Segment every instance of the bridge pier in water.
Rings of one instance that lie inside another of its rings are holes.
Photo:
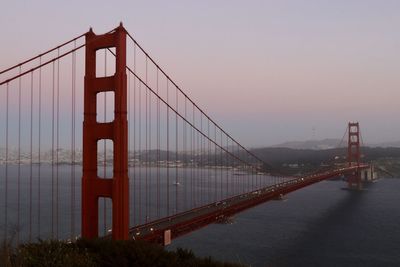
[[[362,182],[372,182],[378,179],[378,175],[373,164],[371,163],[368,169],[362,169],[360,174],[360,178]]]

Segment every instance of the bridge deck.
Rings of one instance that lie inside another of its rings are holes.
[[[327,179],[355,171],[358,169],[368,168],[368,165],[358,166],[337,169],[287,181],[250,192],[239,195],[203,206],[149,223],[135,227],[130,229],[130,236],[135,239],[148,241],[161,244],[165,244],[164,235],[165,231],[170,230],[170,237],[173,239],[212,223],[220,221],[244,210],[273,199],[277,199],[288,193]]]

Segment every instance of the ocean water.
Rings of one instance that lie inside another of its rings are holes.
[[[361,192],[342,190],[345,185],[342,181],[324,181],[292,193],[286,196],[285,200],[268,202],[246,211],[235,216],[233,225],[214,224],[177,239],[167,249],[173,249],[180,247],[192,249],[198,256],[210,256],[216,259],[242,263],[251,266],[400,266],[400,179],[382,179],[377,182],[369,185]]]

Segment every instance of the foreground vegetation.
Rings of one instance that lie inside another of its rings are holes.
[[[119,266],[117,267],[128,266],[154,267],[161,266],[198,266],[233,267],[242,265],[218,262],[210,258],[199,258],[194,255],[192,251],[183,249],[178,249],[172,252],[164,250],[161,246],[150,244],[144,242],[128,241],[96,240],[92,241],[81,239],[73,243],[67,243],[59,241],[40,241],[36,243],[23,244],[13,249],[9,244],[3,243],[0,252],[0,266],[50,266],[54,267],[63,266]]]

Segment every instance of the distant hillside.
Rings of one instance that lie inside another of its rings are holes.
[[[292,141],[272,146],[273,147],[287,148],[296,149],[304,149],[317,150],[330,149],[337,148],[339,144],[342,146],[340,147],[342,147],[346,146],[346,142],[342,142],[342,144],[341,145],[340,142],[342,140],[336,139],[325,139],[321,140],[317,140],[299,141]]]
[[[335,157],[339,157],[343,159],[347,154],[347,148],[340,148],[320,150],[304,149],[297,149],[273,147],[268,147],[266,148],[252,149],[253,154],[254,153],[267,163],[275,164],[292,163],[319,164],[322,162],[329,163],[333,161]],[[361,151],[364,156],[364,160],[367,161],[375,160],[381,158],[396,158],[400,157],[400,148],[391,147],[387,148],[378,147],[374,148],[370,147],[362,147]]]
[[[273,173],[288,174],[295,174],[311,172],[316,170],[324,166],[333,164],[334,163],[341,163],[346,162],[347,148],[341,148],[320,150],[304,149],[296,149],[277,147],[269,147],[267,148],[252,149],[250,150],[270,166],[266,168]],[[362,161],[367,162],[383,159],[400,159],[400,148],[396,148],[392,147],[388,148],[376,147],[378,148],[364,147],[361,150],[363,157]]]
[[[283,148],[313,150],[321,150],[338,148],[338,146],[341,140],[337,139],[324,139],[322,140],[318,140],[296,141],[292,141],[286,142],[276,145],[270,146],[273,148]],[[396,148],[400,148],[400,141],[393,141],[395,142],[369,143],[365,144],[365,146],[370,147],[377,148],[379,147],[384,148],[388,148],[392,147]],[[347,141],[345,140],[340,144],[340,147],[347,147]]]
[[[252,152],[262,159],[264,161],[273,165],[279,165],[287,163],[309,164],[318,165],[322,162],[330,162],[337,156],[342,156],[342,157],[346,155],[346,148],[332,149],[319,150],[307,149],[297,149],[282,147],[269,147],[265,148],[252,149]]]
[[[370,144],[367,146],[374,147],[381,147],[385,148],[392,147],[400,148],[400,141],[395,141],[393,142],[386,142],[374,144]]]

